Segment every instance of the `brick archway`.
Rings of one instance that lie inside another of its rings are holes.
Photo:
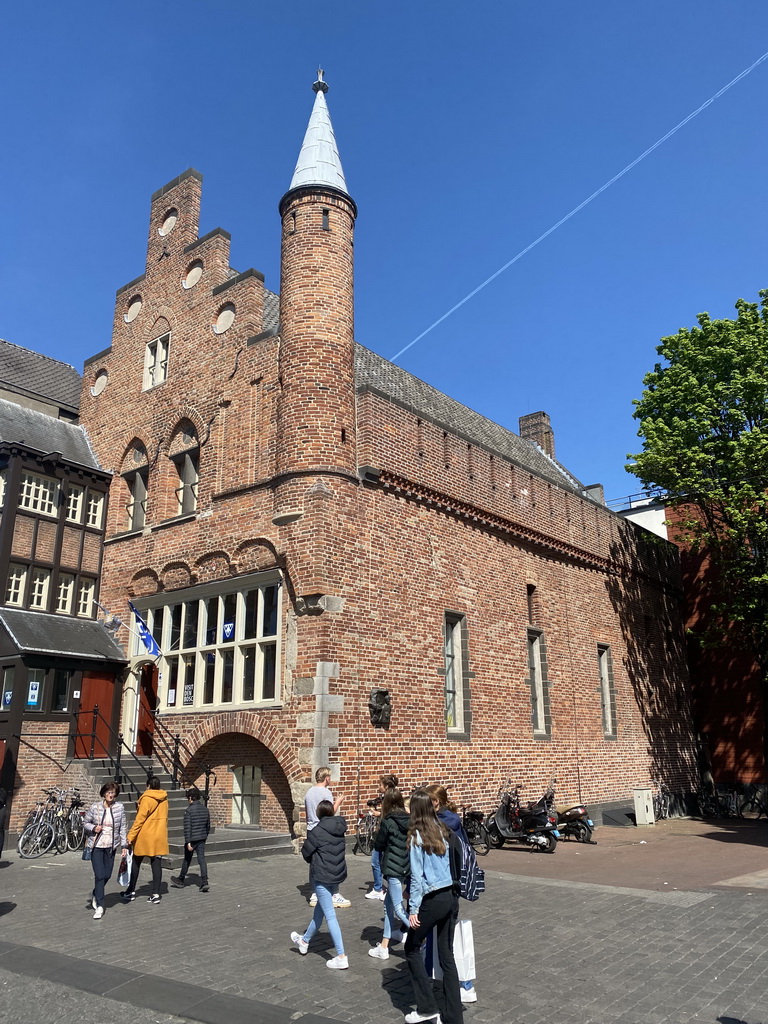
[[[208,742],[226,734],[240,733],[253,737],[264,745],[277,760],[289,783],[302,781],[303,773],[292,746],[279,732],[271,721],[265,719],[262,715],[249,711],[237,711],[209,715],[193,729],[181,737],[187,745],[194,753]]]

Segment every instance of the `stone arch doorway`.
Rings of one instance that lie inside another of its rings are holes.
[[[265,744],[251,735],[237,732],[221,733],[204,743],[195,752],[195,764],[211,765],[216,778],[210,788],[209,806],[212,822],[216,827],[257,827],[283,833],[291,832],[293,817],[293,802],[289,780],[275,756]],[[195,783],[202,789],[206,780],[202,775]]]

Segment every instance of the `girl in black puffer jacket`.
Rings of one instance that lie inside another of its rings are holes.
[[[309,941],[321,925],[325,916],[337,955],[326,963],[327,967],[334,969],[348,969],[348,959],[344,952],[343,940],[333,904],[333,895],[347,876],[344,835],[347,829],[345,818],[335,815],[333,803],[324,800],[319,803],[316,810],[319,822],[309,833],[302,847],[302,855],[310,865],[310,880],[317,896],[317,903],[312,920],[303,935],[297,932],[291,932],[291,939],[298,946],[300,954],[306,955]]]
[[[403,797],[399,789],[388,789],[384,795],[381,808],[381,823],[375,838],[375,849],[380,852],[382,876],[387,880],[387,893],[385,899],[385,914],[383,938],[374,948],[369,950],[369,956],[380,959],[388,959],[390,941],[402,941],[404,928],[408,928],[408,918],[403,905],[403,889],[409,873],[409,852],[407,848],[407,836],[410,818],[405,810]]]

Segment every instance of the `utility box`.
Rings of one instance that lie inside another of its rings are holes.
[[[638,826],[650,826],[655,825],[655,819],[653,807],[652,790],[649,788],[638,788],[633,790],[633,794],[636,824]]]

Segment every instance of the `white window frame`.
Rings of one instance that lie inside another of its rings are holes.
[[[162,651],[161,676],[167,683],[160,694],[161,708],[170,712],[187,713],[196,709],[231,709],[237,707],[274,707],[282,704],[281,663],[282,581],[276,570],[177,592],[141,612]],[[248,597],[255,593],[255,628],[253,636],[245,637]],[[224,637],[225,609],[234,600],[234,622],[231,637]],[[225,666],[228,662],[232,665],[232,699],[224,699]],[[145,660],[147,653],[139,637],[134,636],[132,651],[135,660]],[[197,626],[194,637],[188,635],[188,618],[192,604],[197,606]],[[209,601],[216,614],[216,634],[208,636],[208,615]],[[274,625],[275,633],[264,632],[265,618]],[[210,700],[205,700],[207,675],[211,685]],[[175,619],[171,608],[182,606],[181,616]],[[254,696],[247,698],[246,693],[252,681]],[[193,688],[184,693],[184,683]]]
[[[6,593],[6,604],[16,607],[23,607],[24,603],[28,566],[14,563],[9,564]]]
[[[444,710],[446,726],[448,734],[465,732],[464,707],[465,690],[464,669],[465,656],[464,639],[465,616],[456,613],[446,612],[444,616],[443,627],[444,700]]]
[[[24,471],[21,476],[21,482],[19,494],[19,507],[23,509],[54,517],[58,516],[58,505],[60,486],[59,481],[34,473]]]
[[[164,382],[168,375],[168,364],[170,340],[170,333],[167,333],[146,344],[143,389],[148,390]]]
[[[71,484],[67,486],[66,503],[66,510],[65,517],[67,522],[81,523],[83,515],[84,499],[85,488],[81,486]]]
[[[126,531],[143,530],[147,520],[148,468],[142,467],[123,476],[130,494],[130,501],[125,505],[127,520]]]
[[[75,578],[73,574],[65,573],[59,573],[56,602],[56,613],[61,614],[72,614],[72,609],[75,590]]]
[[[32,570],[29,600],[29,609],[46,611],[48,608],[48,599],[50,588],[51,570],[38,567]]]
[[[94,528],[101,529],[103,520],[104,500],[105,496],[103,492],[89,489],[86,517],[86,526]]]
[[[0,508],[4,507],[7,489],[7,470],[5,469],[0,470]]]
[[[194,448],[175,455],[172,460],[174,463],[179,481],[179,485],[176,489],[177,505],[177,515],[189,514],[195,511],[197,507],[197,503],[199,476],[199,448]]]
[[[78,588],[77,601],[77,611],[76,613],[78,617],[89,618],[93,618],[93,609],[95,590],[95,579],[81,578]]]

